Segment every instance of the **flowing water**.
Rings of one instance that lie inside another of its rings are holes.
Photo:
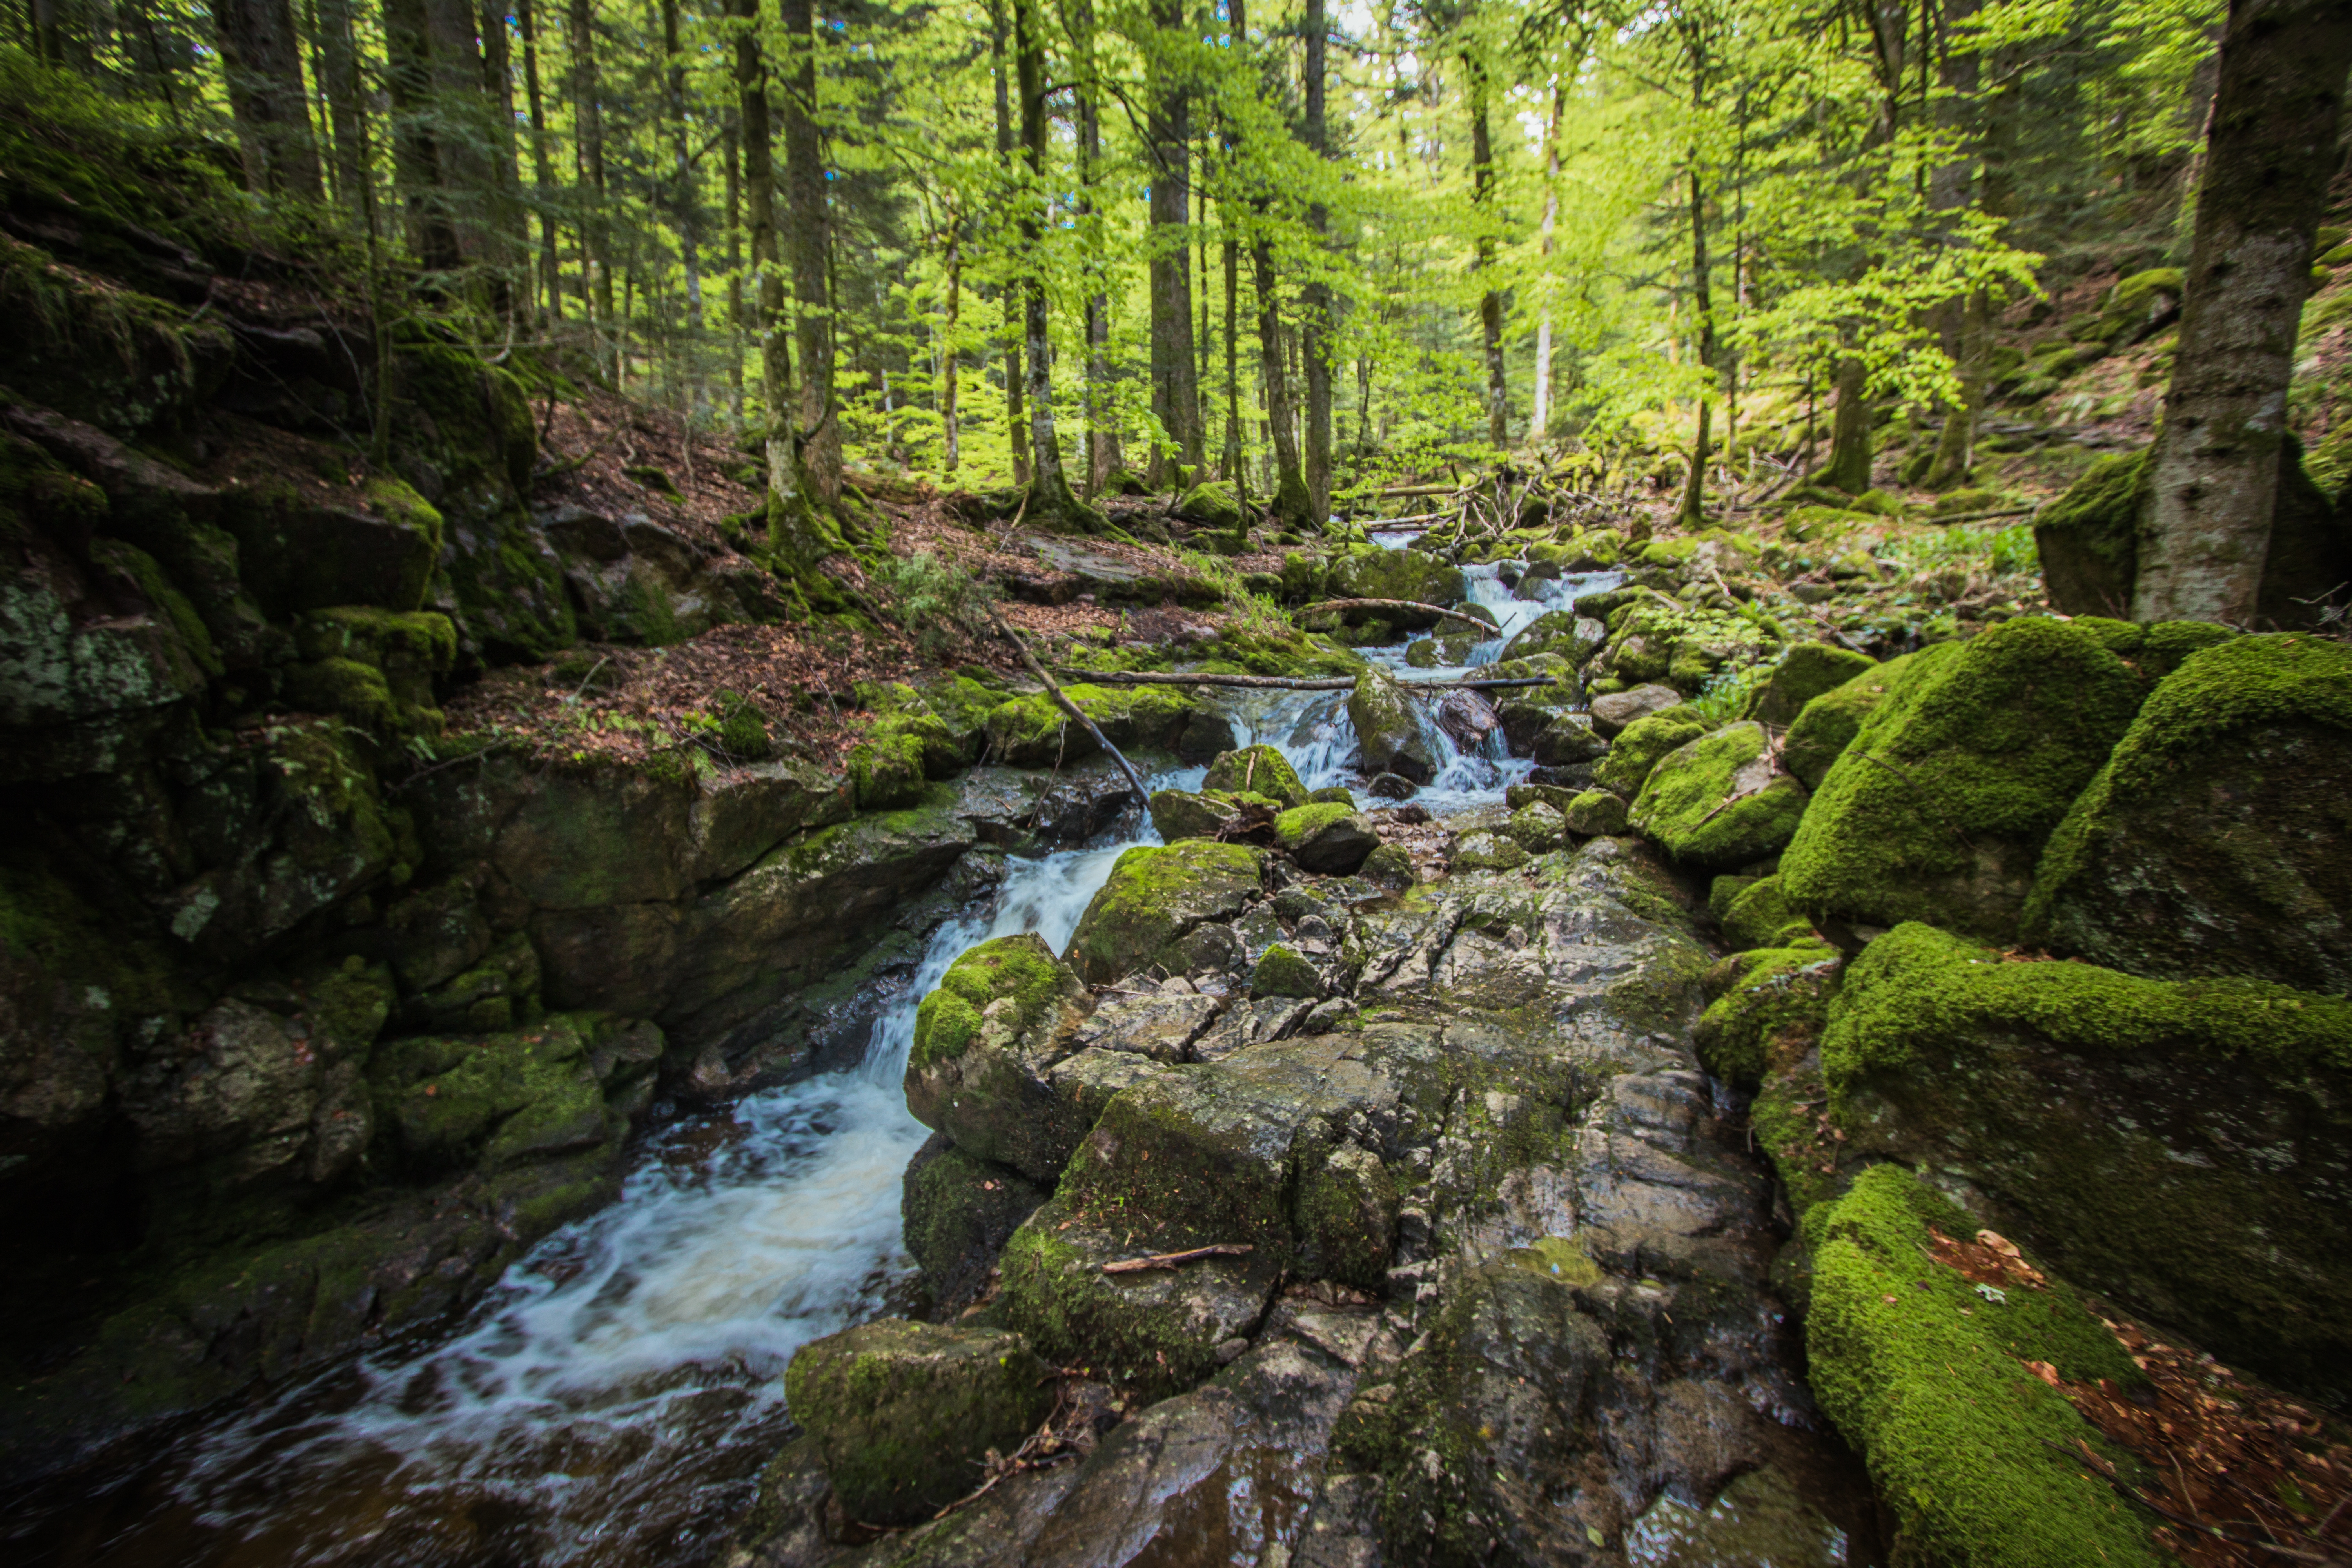
[[[2,1535],[13,1562],[136,1568],[391,1564],[671,1564],[707,1561],[749,1501],[758,1470],[789,1429],[781,1373],[799,1345],[882,1311],[913,1268],[900,1244],[900,1177],[927,1132],[907,1111],[900,1086],[917,1004],[960,952],[988,936],[1034,931],[1059,950],[1123,849],[1158,839],[1146,824],[1086,847],[1014,862],[994,898],[934,934],[914,982],[877,1021],[859,1068],[764,1092],[664,1129],[642,1144],[618,1202],[542,1241],[458,1327],[380,1348],[243,1412],[196,1425],[126,1459],[110,1477],[80,1477],[81,1496]],[[1310,788],[1348,782],[1356,742],[1342,693],[1241,691],[1226,704],[1240,740],[1280,748]],[[1417,798],[1438,813],[1489,803],[1528,765],[1502,752],[1499,730],[1470,754],[1425,719],[1441,770]],[[1495,610],[1502,629],[1461,668],[1402,671],[1404,645],[1362,652],[1412,677],[1457,675],[1495,659],[1509,635],[1597,580],[1528,584],[1540,596],[1520,599],[1488,568],[1470,568],[1472,599]],[[1154,787],[1198,785],[1197,768],[1155,778]]]

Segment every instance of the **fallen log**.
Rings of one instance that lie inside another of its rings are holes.
[[[1432,615],[1469,623],[1499,636],[1499,630],[1489,622],[1444,607],[1415,602],[1372,598],[1347,598],[1321,602],[1293,612],[1294,616],[1300,616],[1331,611],[1356,609],[1391,610]]]

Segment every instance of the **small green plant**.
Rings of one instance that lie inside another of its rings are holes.
[[[1711,726],[1722,725],[1737,718],[1747,703],[1751,691],[1764,677],[1769,667],[1761,664],[1727,666],[1708,677],[1699,694],[1687,703]]]
[[[927,658],[939,659],[957,644],[962,627],[982,618],[993,600],[992,590],[959,563],[942,560],[927,551],[919,551],[908,557],[890,557],[887,563],[868,568],[874,579],[888,591],[890,614],[915,641],[919,651]]]

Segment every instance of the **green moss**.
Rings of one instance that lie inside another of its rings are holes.
[[[1201,788],[1233,793],[1253,793],[1276,799],[1287,809],[1306,804],[1307,792],[1283,753],[1271,745],[1258,744],[1219,754],[1211,763]]]
[[[1823,1408],[1864,1455],[1879,1496],[1901,1522],[1900,1559],[1949,1563],[1958,1568],[2078,1568],[2089,1563],[2156,1568],[2172,1560],[2151,1542],[2143,1515],[2119,1506],[2108,1486],[2070,1456],[2079,1442],[2109,1447],[2059,1394],[2023,1368],[2024,1360],[2046,1362],[2069,1380],[2107,1377],[2127,1386],[2141,1381],[2129,1357],[2061,1282],[2045,1290],[2011,1288],[2000,1303],[1982,1297],[1958,1274],[1931,1260],[1928,1226],[1965,1237],[1975,1224],[1895,1167],[1880,1166],[1864,1174],[1848,1195],[1817,1219],[1808,1342],[1812,1384]]]
[[[1138,847],[1125,851],[1081,918],[1067,952],[1070,963],[1088,984],[1107,984],[1162,962],[1180,937],[1203,920],[1231,918],[1261,889],[1263,852],[1243,845],[1189,840],[1162,847]]]
[[[1727,900],[1718,917],[1729,940],[1737,947],[1748,949],[1790,945],[1797,938],[1812,935],[1811,923],[1789,900],[1778,876],[1755,879],[1746,887],[1736,890]]]
[[[1603,789],[1631,798],[1638,793],[1660,758],[1706,733],[1705,723],[1670,710],[1635,721],[1616,738],[1596,773],[1596,781]]]
[[[2096,459],[2059,500],[2043,508],[2034,518],[2036,546],[2051,605],[2063,613],[2079,616],[2128,615],[2137,567],[2137,516],[2145,493],[2145,452],[2110,455]]]
[[[1858,731],[1864,721],[1904,679],[1912,666],[1912,655],[1891,659],[1808,701],[1788,729],[1781,749],[1781,765],[1811,790],[1818,790],[1830,769]]]
[[[373,666],[344,658],[320,659],[292,667],[287,671],[282,689],[284,701],[295,710],[335,716],[362,728],[390,736],[402,731],[401,715],[381,672]]]
[[[1748,721],[1703,735],[1661,756],[1650,770],[1630,813],[1631,823],[1680,861],[1701,867],[1723,868],[1753,862],[1780,851],[1794,834],[1806,807],[1807,793],[1794,778],[1772,771],[1769,737],[1762,724]]]
[[[404,1162],[417,1174],[432,1174],[479,1163],[490,1170],[527,1163],[555,1153],[601,1144],[619,1131],[584,1060],[599,1016],[557,1014],[529,1029],[470,1038],[423,1037],[379,1046],[367,1069],[374,1103]]]
[[[1751,1089],[1775,1070],[1784,1070],[1801,1059],[1819,1037],[1830,999],[1837,990],[1841,960],[1824,943],[1809,946],[1750,951],[1723,960],[1710,978],[1712,986],[1721,993],[1702,1016],[1693,1037],[1702,1063],[1716,1076]]]
[[[1075,988],[1075,978],[1034,931],[984,941],[960,956],[919,1008],[909,1062],[918,1070],[960,1056],[979,1032],[982,1015],[992,1003],[1010,997],[1014,1006],[1012,1034],[1024,1034],[1055,1001]]]
[[[1276,818],[1275,828],[1277,842],[1285,848],[1295,850],[1332,824],[1353,815],[1352,805],[1337,802],[1299,805],[1283,812]]]
[[[156,560],[147,552],[119,540],[100,539],[90,544],[92,562],[110,567],[131,579],[177,636],[188,657],[207,675],[218,677],[225,668],[206,624],[189,599],[174,587]]]
[[[1267,948],[1254,969],[1251,981],[1252,997],[1277,997],[1318,998],[1324,994],[1320,973],[1313,964],[1289,948],[1278,942]]]
[[[920,798],[926,787],[923,737],[896,724],[887,722],[873,731],[845,755],[844,766],[857,808],[862,811],[894,810],[911,805]]]
[[[1814,698],[1836,689],[1872,669],[1875,663],[1867,656],[1822,642],[1792,645],[1772,666],[1763,680],[1752,688],[1740,715],[1777,729],[1787,729]]]
[[[1966,643],[1938,645],[1917,654],[1899,686],[1874,710],[1828,774],[1782,859],[1781,875],[1789,897],[1812,915],[1887,925],[1906,920],[1932,921],[1994,939],[2010,937],[2043,844],[2138,709],[2141,690],[2128,669],[2091,634],[2063,622],[2035,618],[2010,621]]]

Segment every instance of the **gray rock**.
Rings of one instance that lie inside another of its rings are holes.
[[[1650,684],[1595,698],[1591,705],[1594,729],[1605,738],[1612,738],[1638,720],[1684,701],[1682,695],[1670,687]]]

